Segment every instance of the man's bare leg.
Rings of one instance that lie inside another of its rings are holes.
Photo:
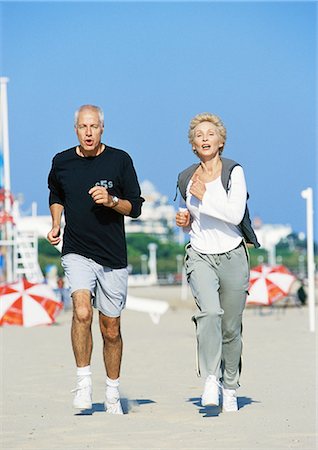
[[[107,412],[113,414],[123,414],[120,402],[120,398],[118,389],[119,385],[119,379],[122,355],[123,344],[120,329],[120,317],[114,318],[106,316],[99,312],[99,322],[104,344],[103,351],[104,361],[107,375],[106,384],[106,394],[105,407]]]
[[[113,318],[103,315],[100,311],[99,316],[99,322],[104,344],[103,350],[103,354],[106,371],[108,377],[112,379],[119,379],[123,345],[120,329],[120,317]]]
[[[92,333],[91,328],[93,313],[91,303],[91,295],[89,290],[77,290],[72,294],[73,304],[73,315],[71,333],[72,345],[77,367],[81,367],[88,366],[90,363],[92,351]]]
[[[75,397],[73,403],[73,407],[80,409],[92,408],[92,386],[90,364],[92,349],[92,333],[91,328],[93,313],[91,303],[91,295],[89,290],[77,290],[72,294],[73,302],[73,314],[71,332],[72,345],[77,367],[77,388],[72,392],[75,392]]]

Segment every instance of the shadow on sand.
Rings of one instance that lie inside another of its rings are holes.
[[[137,399],[131,400],[127,398],[121,398],[121,403],[123,411],[124,414],[128,414],[135,406],[141,406],[147,404],[156,403],[155,401],[148,399]],[[77,413],[73,414],[76,416],[83,416],[92,415],[96,413],[102,412],[106,412],[105,411],[104,403],[93,403],[91,409],[86,409],[82,410]]]
[[[186,401],[190,402],[199,409],[199,413],[203,415],[204,418],[209,417],[218,417],[222,411],[222,407],[220,406],[209,406],[203,407],[201,404],[201,398],[199,397],[193,397],[195,398],[190,398]],[[261,402],[255,401],[249,397],[238,397],[238,403],[239,409],[241,409],[248,405],[252,404],[253,403],[259,403]]]

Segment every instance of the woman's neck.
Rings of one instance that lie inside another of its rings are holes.
[[[221,156],[217,155],[216,156],[212,158],[205,161],[202,161],[205,165],[209,173],[213,174],[220,170],[222,166],[222,162],[220,157]]]

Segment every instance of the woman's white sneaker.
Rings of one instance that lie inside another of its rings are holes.
[[[204,406],[218,406],[219,404],[219,389],[220,385],[215,376],[213,375],[209,375],[206,380],[205,384],[204,391],[201,398],[201,405]]]
[[[222,410],[225,412],[234,412],[238,411],[238,405],[236,393],[236,390],[228,389],[226,389],[222,387],[222,393],[223,401]]]

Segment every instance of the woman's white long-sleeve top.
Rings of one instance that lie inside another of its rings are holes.
[[[191,245],[196,251],[206,254],[217,254],[227,252],[237,247],[242,239],[242,235],[238,227],[243,218],[246,206],[247,194],[247,190],[243,168],[240,166],[236,166],[231,173],[231,186],[227,193],[222,184],[220,177],[211,182],[205,183],[206,191],[201,201],[190,193],[190,189],[192,182],[191,180],[187,187],[186,198],[186,206],[191,215],[191,228],[189,233]],[[180,204],[181,207],[185,205]]]

